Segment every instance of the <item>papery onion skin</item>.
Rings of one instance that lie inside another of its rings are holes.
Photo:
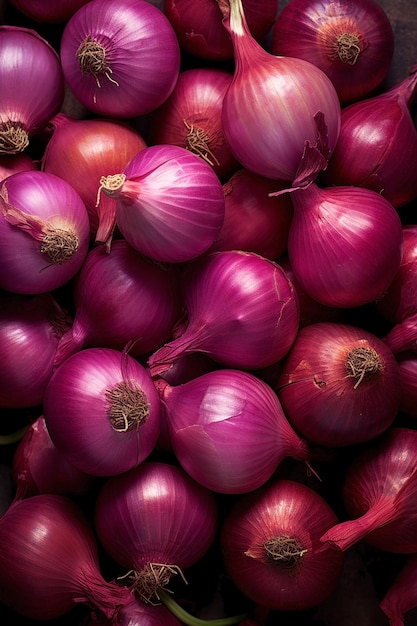
[[[246,494],[236,503],[226,518],[221,531],[221,544],[226,568],[237,587],[257,604],[276,610],[300,611],[312,608],[325,600],[336,587],[342,570],[344,559],[342,553],[334,550],[323,550],[319,540],[323,529],[331,527],[337,518],[334,512],[323,498],[311,488],[291,480],[274,480],[251,494]],[[267,557],[266,542],[271,543],[271,559]],[[277,555],[276,561],[272,560],[274,542]]]
[[[394,33],[390,20],[381,5],[373,0],[313,0],[292,0],[283,7],[274,24],[271,37],[271,50],[273,54],[301,58],[314,64],[327,74],[334,85],[342,105],[362,99],[379,87],[388,74],[394,51]]]
[[[405,622],[404,615],[413,609],[417,606],[417,592],[416,585],[417,563],[417,555],[410,555],[407,559],[399,571],[383,597],[379,605],[382,610],[387,617],[391,626],[404,626]]]
[[[288,256],[295,276],[308,295],[324,305],[345,308],[357,307],[377,300],[389,286],[400,266],[403,246],[403,232],[399,214],[387,200],[374,191],[354,186],[338,186],[321,188],[314,182],[307,187],[295,190],[290,193],[294,208],[294,213],[288,239]]]
[[[241,250],[253,252],[272,260],[276,260],[286,252],[289,231],[293,212],[290,198],[286,194],[275,197],[269,197],[270,190],[277,190],[277,182],[258,175],[246,169],[238,169],[223,185],[225,200],[225,217],[219,234],[210,251]]]
[[[212,493],[197,483],[181,468],[171,464],[153,461],[146,461],[138,467],[119,476],[108,479],[97,495],[94,518],[95,530],[102,545],[109,555],[118,563],[129,570],[144,571],[152,564],[184,570],[197,562],[207,551],[215,539],[218,521],[218,510],[217,503]]]
[[[233,46],[222,25],[221,13],[213,2],[205,0],[197,0],[190,4],[187,0],[164,0],[164,11],[171,23],[177,35],[181,48],[196,57],[201,59],[217,61],[233,60]],[[260,6],[258,0],[243,0],[244,6],[249,28],[255,39],[260,39],[267,34],[274,22],[278,6],[278,0],[264,0]]]
[[[72,499],[60,495],[42,494],[14,502],[0,520],[0,540],[2,547],[0,554],[0,591],[1,601],[21,615],[39,621],[55,619],[67,614],[80,601],[100,610],[112,620],[119,607],[130,602],[132,597],[130,591],[113,582],[106,582],[101,574],[95,536],[82,511]]]
[[[299,330],[295,342],[284,360],[277,383],[278,396],[288,420],[299,434],[311,443],[331,447],[346,446],[370,441],[388,429],[396,418],[400,402],[400,378],[398,364],[390,349],[374,334],[357,326],[334,322],[322,322],[309,325]]]
[[[46,426],[44,417],[42,415],[28,426],[23,437],[19,443],[13,456],[13,477],[15,488],[15,498],[19,499],[41,494],[51,494],[75,496],[83,496],[92,488],[94,479],[91,475],[85,474],[70,464],[66,460],[53,444]]]
[[[321,537],[321,541],[344,551],[359,541],[364,540],[372,546],[390,553],[409,554],[417,552],[417,528],[415,522],[417,513],[416,500],[417,491],[416,468],[417,432],[413,429],[402,427],[392,427],[377,439],[352,461],[346,472],[342,489],[342,496],[349,519],[341,522],[329,530]]]
[[[121,171],[136,154],[146,147],[145,140],[131,125],[116,119],[73,119],[60,112],[49,122],[53,132],[46,146],[42,158],[42,170],[54,174],[67,181],[78,192],[86,207],[89,216],[91,236],[92,240],[101,238],[101,231],[97,232],[100,225],[102,230],[108,228],[108,220],[112,224],[114,220],[114,202],[103,194],[97,207],[97,198],[101,176],[116,171]]]
[[[417,195],[417,180],[415,176],[417,165],[417,130],[410,109],[416,98],[417,88],[417,66],[415,66],[408,77],[390,89],[375,96],[352,104],[342,110],[340,134],[337,144],[328,164],[326,171],[322,173],[322,184],[327,186],[336,185],[356,185],[373,190],[385,197],[395,208],[399,209],[412,201]]]
[[[113,241],[110,254],[101,246],[93,248],[89,251],[81,269],[74,280],[73,299],[75,309],[73,324],[62,337],[59,343],[55,360],[55,368],[69,356],[85,347],[98,347],[122,350],[131,342],[129,354],[136,357],[150,353],[172,337],[172,330],[181,313],[181,301],[179,293],[180,275],[177,267],[173,265],[162,266],[153,262],[139,254],[124,239]]]
[[[234,78],[224,99],[222,120],[225,136],[233,153],[243,167],[268,178],[289,181],[292,186],[306,185],[317,177],[318,173],[327,166],[328,159],[337,142],[340,125],[340,103],[336,92],[329,78],[316,66],[306,61],[292,57],[278,57],[268,53],[255,41],[248,30],[240,0],[217,0],[225,16],[224,25],[231,35],[234,48],[235,65]]]
[[[0,100],[0,153],[14,154],[25,151],[33,135],[42,130],[53,116],[58,113],[64,98],[64,78],[58,54],[49,43],[34,30],[18,26],[0,25],[0,81],[2,85]]]
[[[182,147],[164,144],[159,144],[145,149],[130,160],[123,172],[120,182],[117,175],[103,180],[102,191],[116,201],[116,222],[121,233],[134,249],[153,260],[165,263],[183,263],[204,254],[214,242],[221,228],[224,218],[224,194],[220,180],[209,164],[195,154]]]
[[[239,370],[219,369],[177,386],[163,386],[161,394],[166,413],[171,442],[176,457],[186,471],[198,482],[212,491],[229,494],[246,493],[262,486],[272,475],[282,460],[288,456],[304,461],[309,459],[310,451],[305,442],[299,438],[290,426],[274,391],[265,383],[252,374]]]
[[[158,375],[169,369],[177,359],[189,352],[201,351],[224,367],[248,370],[260,369],[279,361],[288,351],[297,335],[299,320],[298,300],[293,285],[279,264],[254,253],[241,251],[212,252],[190,263],[183,274],[183,300],[187,321],[176,337],[153,353],[147,361],[152,375]]]
[[[221,120],[223,100],[226,91],[232,80],[232,74],[228,71],[216,68],[191,68],[180,73],[174,89],[168,99],[157,109],[153,113],[150,120],[148,137],[151,144],[169,144],[181,146],[198,155],[211,165],[216,173],[222,181],[227,179],[239,166],[230,149],[225,139]]]
[[[53,443],[69,462],[86,473],[96,476],[112,476],[137,466],[152,452],[159,435],[161,409],[157,391],[146,369],[127,353],[107,348],[86,348],[67,358],[54,372],[48,383],[43,400],[44,417]]]
[[[71,317],[50,293],[33,296],[3,292],[0,296],[0,359],[2,366],[0,381],[0,408],[28,408],[41,405],[46,387],[53,372],[53,365],[59,340],[72,322]]]
[[[148,2],[133,0],[91,0],[77,11],[66,23],[61,39],[60,54],[64,76],[74,94],[86,108],[99,115],[114,118],[131,118],[147,114],[162,104],[171,93],[178,77],[180,66],[180,50],[174,30],[163,12]],[[88,56],[85,63],[81,64],[82,55],[86,54],[91,42],[101,67],[97,72],[96,56]]]
[[[0,183],[0,235],[2,242],[0,253],[0,262],[3,271],[0,275],[0,288],[16,293],[33,294],[49,292],[64,286],[79,270],[87,254],[89,242],[89,228],[88,215],[84,204],[79,195],[71,185],[57,176],[45,172],[28,170],[11,175]]]

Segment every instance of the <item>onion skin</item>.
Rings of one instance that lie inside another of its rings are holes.
[[[44,0],[10,0],[10,4],[20,11],[24,15],[30,19],[43,24],[57,24],[65,22],[82,6],[90,0],[56,0],[52,3],[48,1],[47,6]]]
[[[376,300],[384,294],[399,269],[403,247],[403,231],[399,214],[387,200],[374,191],[354,186],[338,186],[321,188],[314,182],[307,187],[291,191],[294,213],[288,239],[288,255],[294,275],[308,295],[326,306],[348,308],[360,306]]]
[[[334,512],[320,495],[305,485],[289,480],[274,480],[251,494],[246,494],[236,503],[226,518],[221,531],[221,544],[226,568],[237,587],[257,604],[275,610],[302,611],[313,607],[324,601],[335,588],[341,573],[344,560],[342,552],[329,549],[323,551],[320,543],[321,529],[331,527],[337,518]],[[280,568],[279,561],[268,560],[265,548],[266,542],[283,536],[295,541],[299,555],[287,558],[288,562]]]
[[[277,384],[278,395],[287,418],[294,428],[311,443],[331,447],[346,446],[369,441],[380,435],[391,426],[398,413],[400,401],[400,380],[398,364],[390,349],[374,334],[350,324],[323,322],[309,325],[300,330],[294,343],[283,363]],[[364,360],[373,359],[364,368]]]
[[[106,582],[101,575],[96,540],[92,529],[77,504],[67,496],[43,494],[14,502],[0,520],[0,540],[2,547],[0,554],[0,596],[3,603],[15,610],[17,614],[39,621],[50,620],[66,615],[78,601],[100,610],[109,618],[114,618],[118,608],[132,601],[130,590],[112,582]]]
[[[343,500],[349,519],[341,522],[329,530],[321,537],[321,541],[343,551],[361,540],[378,549],[393,553],[410,554],[417,551],[416,504],[417,483],[416,478],[416,466],[417,432],[413,429],[401,427],[392,427],[352,461],[346,473],[342,490]]]
[[[401,568],[396,577],[381,601],[379,606],[387,617],[391,626],[404,626],[404,615],[416,607],[417,607],[417,592],[416,585],[417,563],[417,555],[412,555],[407,558],[405,563]]]
[[[379,87],[388,74],[394,50],[394,35],[392,26],[383,8],[373,0],[312,0],[290,0],[278,15],[273,27],[271,39],[271,50],[273,54],[301,58],[314,64],[327,74],[332,82],[343,105],[363,99]]]

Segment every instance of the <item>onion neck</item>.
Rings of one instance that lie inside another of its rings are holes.
[[[18,123],[9,121],[0,124],[0,154],[16,154],[24,151],[27,147],[29,143],[29,139],[27,131]]]
[[[412,67],[409,75],[397,85],[396,85],[383,94],[384,95],[380,97],[386,97],[392,99],[397,97],[405,103],[408,108],[410,108],[414,102],[416,98],[417,94],[417,64]]]
[[[150,411],[150,407],[145,394],[138,384],[134,381],[123,381],[112,388],[106,391],[105,396],[108,403],[108,415],[112,428],[119,432],[125,432],[134,428],[138,428],[145,423]]]
[[[249,65],[252,66],[257,63],[259,55],[263,61],[267,60],[271,57],[254,38],[249,29],[243,7],[242,0],[216,0],[223,15],[223,25],[231,36],[233,45],[236,68],[237,72],[243,66]]]

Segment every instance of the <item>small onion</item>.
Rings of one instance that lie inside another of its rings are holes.
[[[336,515],[324,499],[311,488],[291,480],[274,480],[251,494],[246,494],[236,503],[226,518],[221,531],[221,544],[226,568],[237,587],[257,604],[275,610],[299,611],[309,609],[325,601],[335,588],[341,575],[344,560],[342,552],[329,549],[325,550],[319,540],[322,533],[337,522]]]
[[[140,356],[155,350],[172,337],[172,330],[181,312],[181,304],[179,292],[179,272],[175,266],[164,266],[155,263],[139,254],[124,240],[114,240],[110,255],[102,246],[91,249],[73,283],[73,301],[75,309],[73,323],[60,339],[55,360],[55,368],[72,354],[86,347],[112,348],[122,350],[131,342],[129,353],[132,356]]]
[[[44,418],[53,443],[71,464],[86,473],[96,476],[110,476],[124,472],[144,461],[154,448],[159,435],[161,409],[157,391],[146,369],[127,353],[107,348],[86,348],[66,359],[54,372],[48,383],[43,400]]]
[[[177,328],[177,336],[150,356],[148,363],[152,375],[158,375],[168,370],[179,358],[190,352],[203,352],[224,367],[248,370],[260,369],[276,363],[287,353],[297,335],[299,319],[298,302],[294,288],[284,271],[278,264],[254,253],[241,251],[212,252],[188,264],[183,273],[183,299],[187,320],[185,324]]]
[[[394,32],[390,21],[382,6],[374,0],[297,0],[292,0],[285,5],[274,23],[271,39],[271,50],[273,54],[301,58],[314,64],[327,74],[334,85],[342,104],[362,99],[376,89],[388,75],[394,50]]]
[[[400,380],[398,364],[394,356],[381,339],[372,333],[350,324],[324,322],[308,325],[300,330],[292,347],[284,360],[277,383],[278,395],[287,418],[294,428],[311,443],[332,447],[351,445],[369,441],[381,434],[392,424],[398,413],[400,401]]]
[[[217,0],[224,15],[224,24],[231,37],[234,48],[235,65],[234,78],[224,98],[222,121],[225,136],[233,153],[242,166],[258,174],[269,178],[290,181],[293,186],[305,185],[315,179],[320,171],[327,166],[328,159],[337,142],[340,125],[340,103],[333,85],[324,72],[311,63],[292,57],[278,57],[265,51],[250,34],[245,17],[241,0]]]
[[[67,21],[61,38],[60,55],[64,76],[75,96],[88,109],[97,114],[114,118],[128,118],[146,114],[160,106],[172,92],[178,77],[180,66],[180,54],[178,42],[173,28],[163,12],[149,2],[142,0],[90,0]]]
[[[222,185],[212,167],[197,155],[184,148],[172,145],[159,144],[144,149],[129,161],[123,172],[103,177],[101,181],[101,191],[116,201],[116,222],[121,233],[134,249],[153,260],[168,263],[179,263],[194,259],[208,250],[218,235],[224,219],[224,197]]]
[[[0,183],[0,235],[2,242],[0,250],[0,262],[2,269],[0,276],[0,288],[23,294],[34,294],[52,291],[66,284],[79,270],[87,254],[89,242],[89,226],[88,215],[84,204],[79,195],[71,185],[57,176],[45,172],[35,171],[23,171],[8,177]]]
[[[352,461],[346,472],[342,489],[343,500],[349,519],[338,523],[322,535],[321,541],[344,551],[362,539],[370,545],[386,552],[409,554],[417,552],[417,527],[416,523],[417,511],[417,431],[409,428],[392,427],[378,439],[368,445],[366,449]]]
[[[399,215],[390,202],[374,191],[354,186],[340,186],[321,188],[315,182],[306,187],[291,191],[294,212],[288,239],[288,256],[295,276],[306,293],[322,304],[333,307],[349,308],[364,305],[381,297],[397,273],[401,260],[403,245],[403,231]]]
[[[212,544],[217,532],[218,514],[217,503],[212,493],[194,481],[184,470],[171,464],[152,461],[146,461],[138,467],[106,481],[98,494],[95,510],[95,528],[100,542],[109,555],[118,563],[129,570],[128,575],[133,581],[133,589],[137,597],[148,602],[164,589],[174,575],[196,563],[207,551]]]
[[[263,485],[270,477],[284,458],[290,456],[299,460],[308,460],[310,453],[307,444],[297,436],[290,426],[274,391],[264,382],[252,374],[244,371],[228,369],[219,369],[199,376],[179,386],[160,385],[162,400],[165,407],[171,443],[176,457],[188,473],[198,482],[212,491],[231,494],[246,493]]]

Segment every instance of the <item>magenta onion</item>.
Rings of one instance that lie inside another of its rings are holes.
[[[211,165],[221,180],[225,180],[229,176],[238,168],[238,164],[225,140],[221,118],[224,95],[232,80],[232,73],[218,68],[193,68],[180,72],[175,88],[167,100],[152,114],[149,126],[149,141],[153,144],[169,144],[183,147],[198,155]]]
[[[288,255],[294,275],[307,294],[324,305],[345,308],[355,307],[369,303],[380,297],[389,286],[399,268],[402,254],[403,238],[401,221],[398,213],[390,203],[378,193],[361,187],[347,186],[321,188],[312,182],[308,187],[291,191],[294,212],[288,239]]]
[[[150,112],[162,104],[174,89],[180,69],[180,49],[174,30],[163,12],[155,6],[145,0],[90,0],[67,21],[61,37],[60,55],[64,76],[76,98],[89,110],[99,115],[115,118],[136,117]]]
[[[282,358],[289,350],[297,334],[299,319],[298,303],[294,287],[279,264],[254,253],[234,250],[210,253],[188,264],[183,274],[184,292],[183,299],[187,320],[174,339],[154,352],[148,360],[151,374],[156,375],[168,370],[180,357],[190,352],[203,352],[222,366],[246,370],[255,370],[271,365]]]
[[[417,607],[417,553],[408,557],[382,599],[380,603],[380,607],[388,619],[390,626],[404,626],[404,615],[413,609]]]
[[[394,553],[417,553],[417,527],[416,523],[417,513],[417,474],[416,470],[417,448],[417,431],[409,428],[393,427],[371,444],[357,457],[353,460],[346,473],[342,490],[345,507],[350,519],[340,522],[323,534],[321,540],[343,551],[363,539],[369,544],[381,550]]]
[[[270,482],[251,494],[245,494],[233,507],[226,519],[221,532],[221,544],[226,568],[238,588],[256,603],[274,610],[302,611],[313,607],[324,601],[336,587],[341,574],[344,558],[342,553],[331,549],[324,550],[320,540],[322,533],[337,522],[336,514],[327,503],[317,492],[303,484],[283,479]]]
[[[276,190],[277,182],[255,174],[248,169],[239,169],[223,185],[225,200],[225,215],[222,227],[218,236],[210,251],[241,250],[254,252],[272,260],[276,259],[285,253],[287,247],[288,235],[292,217],[292,205],[288,194],[270,198],[269,193]]]
[[[11,175],[0,183],[0,236],[2,243],[0,250],[0,263],[2,270],[0,277],[0,288],[23,294],[34,294],[51,291],[63,286],[78,272],[87,254],[89,242],[89,227],[88,216],[84,203],[72,186],[57,176],[43,172],[28,170]]]
[[[59,56],[49,43],[34,30],[16,26],[0,25],[0,82],[2,86],[0,96],[0,153],[14,154],[25,150],[29,144],[30,139],[44,128],[50,119],[59,111],[64,99],[64,79]]]
[[[413,200],[417,195],[417,180],[415,174],[417,166],[417,131],[410,109],[416,99],[417,87],[417,64],[407,77],[387,91],[344,108],[341,115],[341,127],[337,145],[329,161],[327,170],[322,174],[325,185],[354,185],[371,189],[381,194],[396,208],[400,208]]]
[[[41,415],[32,423],[28,426],[23,437],[16,448],[13,458],[13,478],[16,490],[15,497],[19,499],[41,494],[51,494],[75,496],[85,495],[93,486],[93,477],[79,470],[69,463],[57,449],[50,438],[43,415]]]
[[[0,407],[9,408],[27,408],[41,405],[46,387],[53,372],[54,361],[60,337],[69,327],[72,321],[69,315],[50,293],[34,295],[13,294],[4,292],[0,294],[0,360],[1,364],[0,389]]]
[[[328,159],[335,146],[338,137],[340,124],[340,103],[336,92],[329,78],[316,66],[304,60],[291,57],[277,57],[265,51],[250,34],[244,14],[241,0],[216,0],[224,14],[224,24],[231,36],[234,48],[235,64],[234,77],[224,99],[222,120],[225,136],[234,155],[243,166],[258,174],[269,178],[290,181],[294,187],[307,184],[316,178],[319,172],[327,166]]]
[[[283,7],[274,24],[271,37],[271,51],[277,55],[301,58],[314,64],[327,74],[334,86],[342,104],[362,99],[378,88],[388,74],[394,50],[394,33],[390,20],[381,5],[374,0],[313,0],[292,0]]]
[[[75,309],[73,324],[62,337],[58,345],[55,363],[56,367],[69,356],[85,347],[103,347],[123,350],[131,341],[130,356],[139,356],[151,352],[172,338],[172,330],[181,313],[181,301],[179,291],[179,272],[176,266],[162,265],[152,262],[135,251],[126,241],[121,239],[113,242],[110,254],[102,247],[97,247],[90,250],[79,272],[74,280],[74,296],[73,300]]]
[[[42,494],[15,501],[0,520],[0,598],[5,605],[11,607],[19,614],[35,620],[51,620],[69,613],[76,603],[85,603],[114,619],[120,606],[131,602],[131,594],[126,588],[105,580],[101,573],[95,536],[81,509],[67,496]]]
[[[174,574],[179,574],[202,558],[212,544],[217,531],[218,513],[216,500],[211,492],[192,480],[183,469],[167,463],[146,461],[138,467],[106,481],[98,494],[95,511],[95,527],[100,541],[104,548],[115,561],[129,570],[127,579],[133,582],[132,590],[138,598],[149,601],[158,597],[158,590],[165,588]]]
[[[91,0],[54,0],[53,3],[42,0],[10,0],[9,3],[25,16],[34,21],[44,24],[53,24],[65,22],[82,6]]]
[[[101,191],[116,201],[116,221],[121,233],[134,249],[154,260],[169,263],[178,263],[188,261],[206,252],[215,241],[224,220],[224,196],[221,182],[209,164],[195,154],[184,148],[171,145],[159,144],[144,149],[129,161],[123,172],[103,177],[101,181]]]
[[[212,491],[231,494],[247,493],[263,485],[272,475],[282,460],[289,456],[299,460],[308,460],[310,455],[308,447],[291,428],[274,391],[264,382],[251,373],[230,369],[218,369],[200,376],[178,386],[160,385],[162,400],[165,407],[170,439],[176,457],[186,471],[198,482]]]
[[[411,316],[417,313],[417,224],[408,224],[403,227],[403,250],[400,265],[396,274],[388,287],[377,301],[376,306],[377,312],[385,318],[389,323],[396,324],[405,320]]]
[[[124,472],[144,461],[154,448],[159,434],[161,409],[158,394],[147,370],[126,352],[105,348],[86,348],[66,359],[55,371],[50,379],[45,392],[43,404],[45,421],[53,443],[69,462],[82,471],[95,476],[109,476]]]
[[[27,153],[23,152],[23,153],[0,155],[0,181],[15,173],[23,171],[32,170],[37,170],[38,168],[35,162]]]
[[[406,351],[417,351],[417,313],[413,313],[407,317],[402,321],[395,324],[393,326],[382,339],[389,349],[396,355],[400,354]]]
[[[415,351],[409,350],[411,351],[404,351],[396,355],[397,363],[398,361],[401,388],[400,407],[399,406],[400,412],[411,418],[417,418],[417,355]]]
[[[351,445],[370,441],[382,433],[392,424],[398,413],[400,400],[400,380],[398,364],[394,356],[384,342],[371,332],[349,324],[324,322],[309,325],[299,330],[295,341],[283,363],[277,384],[278,395],[285,414],[295,430],[312,443],[332,447]]]
[[[58,176],[70,183],[79,194],[85,204],[89,217],[91,234],[91,238],[101,240],[101,232],[114,227],[114,202],[103,194],[97,206],[97,195],[103,174],[122,170],[132,158],[146,146],[145,139],[129,125],[119,120],[111,120],[98,118],[75,120],[60,112],[50,123],[53,133],[46,146],[42,159],[42,170]]]
[[[222,16],[215,2],[208,0],[195,0],[191,3],[187,0],[164,0],[164,11],[171,23],[175,31],[182,49],[200,59],[219,61],[233,60],[233,48],[232,43],[222,24]],[[278,5],[278,0],[263,0],[262,5],[256,0],[242,0],[250,32],[258,40],[265,36],[273,25],[276,16]]]

